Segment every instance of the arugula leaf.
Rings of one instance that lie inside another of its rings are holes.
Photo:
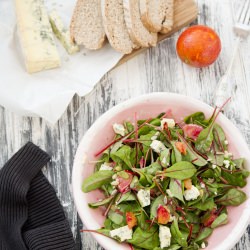
[[[228,218],[227,214],[223,213],[217,217],[213,222],[211,225],[212,230],[213,229],[217,227],[222,225],[227,224],[228,220]]]
[[[176,163],[171,167],[166,169],[164,173],[163,172],[163,176],[168,176],[166,177],[174,178],[180,180],[182,180],[190,178],[197,172],[196,168],[194,167],[192,163],[186,161],[183,161]]]
[[[237,206],[243,203],[247,198],[246,194],[242,191],[234,188],[233,189],[229,189],[224,196],[220,197],[216,202],[222,205],[227,206]]]
[[[183,188],[182,181],[175,179],[171,179],[170,181],[169,188],[173,196],[174,197],[175,197],[184,203],[185,203],[183,197]]]
[[[128,240],[126,241],[138,247],[151,250],[160,245],[160,243],[158,233],[158,228],[157,226],[153,226],[148,230],[144,230],[139,227],[137,227],[133,234],[133,238],[130,240]]]
[[[189,246],[188,245],[186,239],[183,235],[179,229],[177,220],[175,218],[172,224],[170,229],[172,236],[180,246],[185,247]]]
[[[114,173],[114,172],[109,170],[105,170],[103,171],[99,171],[94,173],[85,179],[82,185],[82,191],[86,193],[99,188],[103,185],[108,183],[112,180],[112,176]]]

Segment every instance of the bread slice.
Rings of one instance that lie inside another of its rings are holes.
[[[139,0],[123,0],[125,19],[126,24],[131,40],[135,43],[143,47],[156,46],[157,40],[157,33],[150,32],[143,24],[141,20],[140,13],[140,7]]]
[[[162,25],[165,19],[167,6],[167,0],[140,0],[140,7],[141,19],[144,25],[149,31],[154,32],[160,32],[162,29]]]
[[[88,49],[95,50],[100,48],[103,46],[105,39],[105,33],[102,21],[101,8],[101,0],[78,0],[75,7],[72,18],[70,28],[71,38],[79,45],[84,45]]]
[[[123,0],[101,0],[101,5],[103,21],[103,25],[109,42],[114,49],[124,54],[128,54],[132,52],[132,51],[136,46],[132,41],[130,38],[126,25],[124,18]]]
[[[172,30],[174,22],[174,4],[175,0],[165,0],[167,3],[167,8],[165,10],[165,17],[164,21],[162,25],[162,28],[161,33],[165,34],[169,32],[171,30]]]

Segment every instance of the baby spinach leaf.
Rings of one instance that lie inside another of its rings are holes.
[[[87,205],[91,208],[96,208],[102,206],[103,206],[111,202],[114,197],[115,196],[109,196],[111,197],[107,197],[107,198],[97,202],[91,203],[90,203]]]
[[[153,175],[157,174],[155,173],[162,170],[162,169],[161,165],[157,162],[155,162],[153,163],[149,166],[145,168],[142,169],[143,172],[147,174]]]
[[[111,210],[110,210],[108,214],[108,218],[114,223],[118,225],[121,225],[123,223],[124,219],[124,217],[122,215]]]
[[[110,229],[102,228],[95,231],[97,231],[98,232],[109,237],[110,237],[110,232],[111,230]]]
[[[161,151],[160,156],[161,165],[164,167],[167,167],[169,165],[170,161],[170,151],[167,147],[165,150]]]
[[[136,199],[134,194],[130,192],[128,192],[124,194],[120,193],[118,194],[116,198],[116,203],[115,201],[116,205],[117,205],[123,202],[131,201],[135,201]]]
[[[187,141],[180,135],[179,134],[179,138],[183,144],[184,143],[186,145],[187,155],[185,156],[183,156],[183,160],[186,161],[187,161],[193,162],[194,165],[199,166],[205,166],[207,163],[207,161],[201,156],[195,152],[191,146],[192,145],[189,145]]]
[[[170,229],[172,236],[179,245],[183,247],[187,247],[188,245],[186,239],[179,229],[178,224],[176,219],[175,218],[172,224]]]
[[[216,124],[214,124],[213,133],[214,138],[217,145],[220,149],[222,151],[227,150],[228,146],[225,142],[226,140],[226,136],[224,132],[224,131],[220,125]]]
[[[244,169],[244,158],[241,158],[237,159],[233,160],[233,161],[236,165],[236,167],[240,169]]]
[[[153,219],[157,217],[157,210],[159,206],[160,205],[164,205],[164,196],[162,195],[158,196],[152,203],[150,209],[150,218]]]
[[[205,202],[200,202],[196,204],[195,204],[192,206],[200,210],[204,211],[208,210],[212,210],[215,206],[214,199],[212,198],[205,200]]]
[[[228,220],[228,218],[227,214],[223,213],[217,217],[211,225],[212,230],[213,229],[217,227],[222,225],[227,224]]]
[[[173,148],[175,156],[175,162],[179,162],[182,161],[182,155],[175,145],[176,142],[171,142],[171,144]]]
[[[99,188],[103,185],[110,182],[112,180],[112,176],[114,173],[113,171],[107,170],[103,170],[105,171],[100,171],[96,172],[85,179],[82,185],[82,191],[86,193]]]
[[[152,142],[151,138],[154,136],[155,136],[156,132],[156,130],[153,130],[151,131],[145,135],[141,135],[139,139],[137,140],[140,142],[144,145],[149,147]]]
[[[163,249],[164,250],[177,250],[181,248],[181,246],[177,244],[172,244],[172,245]],[[158,247],[157,247],[152,250],[162,250],[162,248]]]
[[[213,230],[213,229],[206,227],[200,232],[200,233],[196,239],[195,238],[195,242],[200,242],[204,240],[212,234]]]
[[[213,129],[214,123],[211,123],[209,126],[201,131],[195,143],[195,146],[198,151],[205,154],[206,153],[210,150],[212,143],[214,139],[213,133]]]
[[[187,124],[203,124],[201,123],[205,120],[205,116],[203,112],[198,112],[194,113],[190,115],[185,118],[184,117],[184,122]]]
[[[131,122],[126,121],[125,123],[124,121],[124,125],[127,131],[127,133],[129,133],[133,131],[134,131],[134,127]]]
[[[176,163],[171,167],[166,169],[163,175],[168,177],[173,178],[180,180],[182,180],[190,178],[197,172],[196,168],[194,167],[192,163],[186,161],[182,161],[177,163]]]
[[[104,222],[104,226],[106,230],[107,229],[112,230],[113,229],[112,224],[113,224],[111,220],[108,218],[106,218]]]
[[[225,206],[237,206],[243,203],[247,198],[246,194],[242,191],[237,189],[232,188],[234,189],[229,189],[226,194],[218,199],[217,202],[218,203]]]
[[[128,240],[126,241],[138,247],[151,250],[160,245],[160,243],[158,233],[158,228],[157,226],[153,226],[148,230],[143,230],[139,227],[137,227],[133,234],[133,238],[130,240]]]
[[[111,153],[111,157],[114,162],[120,163],[124,162],[127,166],[131,168],[132,167],[130,159],[130,155],[132,151],[130,147],[126,145],[124,146],[123,146],[118,150],[115,152]]]
[[[226,181],[227,179],[228,184],[235,186],[244,187],[247,183],[246,179],[245,178],[241,172],[230,173],[225,171],[222,171],[221,177],[222,176]]]
[[[183,198],[183,194],[182,181],[175,179],[171,179],[170,181],[169,188],[173,196],[174,197],[175,197],[184,203],[185,203]]]
[[[223,154],[216,154],[216,151],[215,153],[213,152],[209,152],[207,155],[210,160],[211,163],[216,165],[219,166],[223,166],[224,156]]]
[[[144,186],[151,185],[152,183],[153,176],[146,173],[145,172],[143,169],[139,169],[133,168],[132,170],[140,175],[139,182],[140,184]]]

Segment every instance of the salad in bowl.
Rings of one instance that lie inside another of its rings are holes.
[[[83,147],[81,154],[84,159],[84,169],[88,165],[88,171],[81,177],[81,183],[80,191],[85,199],[89,215],[79,210],[79,201],[74,194],[79,213],[83,215],[83,221],[87,226],[86,232],[91,232],[106,249],[117,249],[119,243],[119,249],[150,249],[157,250],[164,249],[168,250],[187,249],[227,249],[228,241],[221,245],[227,232],[231,232],[230,226],[237,227],[237,220],[244,215],[249,221],[249,211],[245,204],[250,202],[247,197],[248,188],[247,179],[249,172],[245,167],[248,161],[244,154],[238,153],[238,145],[232,140],[236,134],[232,135],[227,133],[231,128],[224,127],[222,119],[227,119],[220,113],[220,109],[198,110],[184,104],[185,110],[180,110],[178,106],[172,107],[167,104],[171,98],[177,99],[183,97],[178,95],[162,93],[152,95],[158,98],[156,104],[147,101],[152,99],[144,96],[147,108],[142,109],[135,106],[134,110],[125,105],[119,115],[113,117],[105,124],[102,132],[103,136],[108,135],[106,141],[94,149],[86,151]],[[91,216],[98,221],[91,229],[89,220]],[[106,244],[107,240],[117,241],[115,247]],[[86,146],[92,144],[93,139],[87,138]],[[159,98],[164,96],[168,97],[165,102]],[[243,231],[247,224],[245,220],[245,226],[239,225]],[[221,233],[216,240],[216,231]],[[247,146],[243,151],[248,152]],[[143,101],[137,104],[142,105]]]

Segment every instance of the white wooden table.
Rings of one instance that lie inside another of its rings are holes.
[[[102,249],[89,234],[81,234],[79,230],[83,227],[78,217],[70,192],[71,173],[74,155],[78,144],[84,133],[99,116],[118,103],[145,93],[163,91],[186,94],[211,104],[216,84],[225,71],[232,52],[235,38],[232,29],[232,12],[230,0],[198,0],[199,10],[198,23],[213,27],[218,33],[222,41],[222,52],[216,63],[206,69],[195,69],[182,64],[176,55],[175,46],[179,34],[172,36],[153,49],[150,49],[108,73],[103,78],[96,86],[92,92],[83,98],[75,97],[62,117],[54,127],[48,124],[44,120],[37,118],[25,118],[19,117],[0,107],[0,166],[2,166],[12,154],[28,141],[32,141],[48,152],[52,157],[52,163],[45,171],[49,179],[54,186],[62,203],[77,241],[78,249]],[[242,132],[250,146],[250,49],[250,38],[241,45],[235,62],[232,81],[236,85],[233,92],[232,99],[225,114]],[[250,250],[250,226],[233,250]],[[235,9],[241,1],[235,0]]]

